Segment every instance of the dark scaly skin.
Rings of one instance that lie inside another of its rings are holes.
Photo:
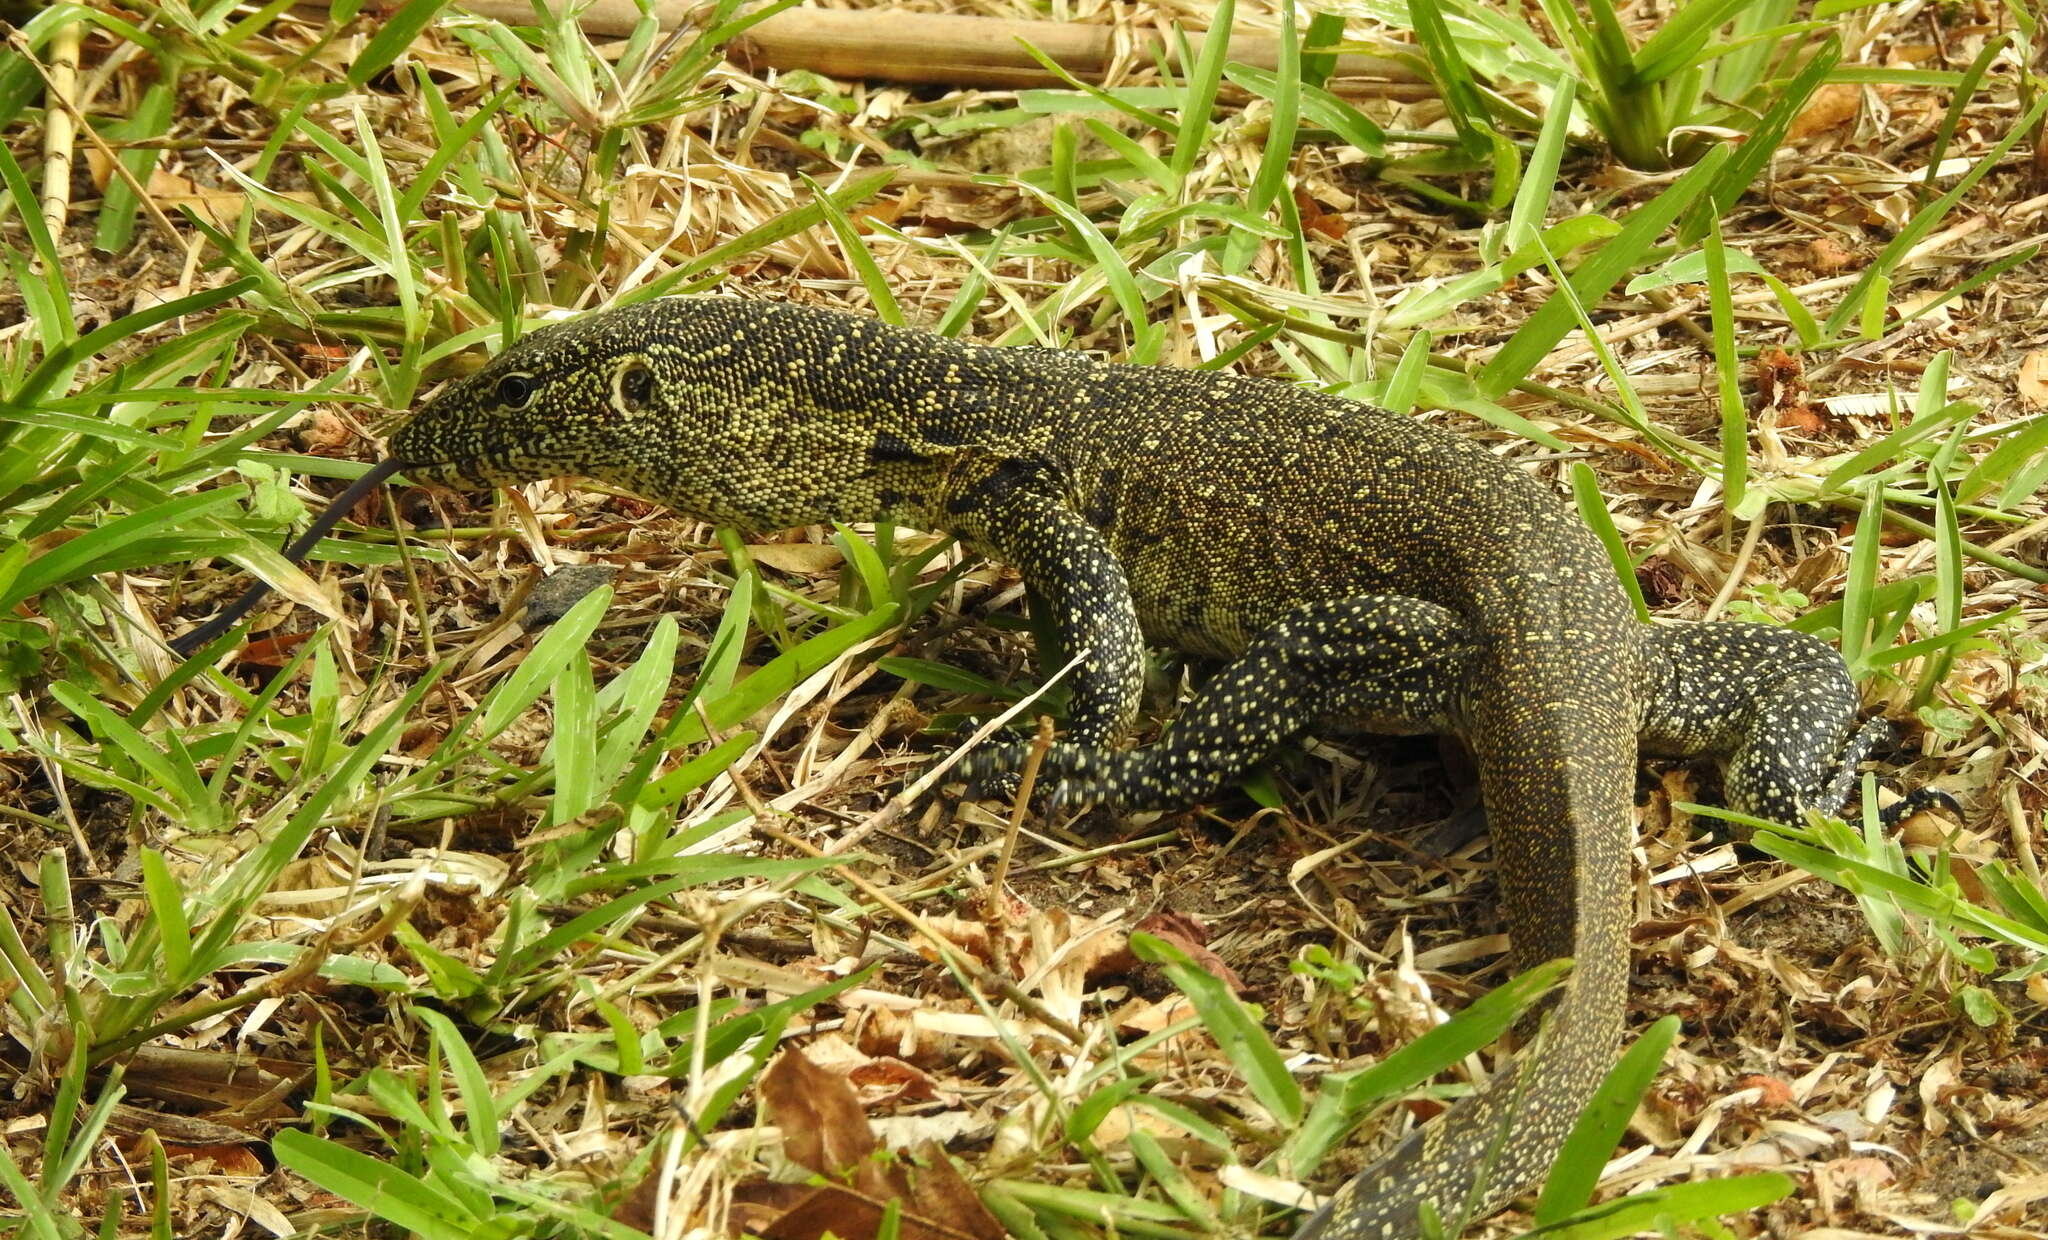
[[[1068,796],[1125,808],[1182,806],[1209,794],[1296,734],[1323,725],[1457,733],[1475,751],[1517,966],[1568,955],[1578,962],[1535,1049],[1350,1185],[1299,1234],[1316,1237],[1415,1237],[1424,1200],[1448,1222],[1488,1214],[1541,1179],[1584,1102],[1611,1064],[1626,1016],[1632,782],[1637,746],[1725,758],[1735,808],[1790,819],[1805,805],[1834,809],[1871,736],[1853,734],[1857,695],[1835,651],[1797,632],[1740,624],[1648,629],[1632,617],[1603,550],[1549,489],[1476,443],[1425,423],[1285,384],[1213,373],[1098,363],[1068,352],[977,347],[828,310],[720,298],[664,298],[536,331],[428,405],[391,442],[414,479],[477,488],[576,473],[626,487],[696,517],[760,532],[816,522],[884,519],[946,532],[1015,567],[1047,603],[1066,649],[1088,651],[1073,685],[1072,725],[1045,772]],[[1230,660],[1161,743],[1135,752],[1115,748],[1138,708],[1145,640]],[[984,771],[1016,761],[1015,748],[999,749]]]

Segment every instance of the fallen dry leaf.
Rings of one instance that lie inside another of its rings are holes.
[[[2033,408],[2048,408],[2048,349],[2037,349],[2026,354],[2021,360],[2016,373],[2016,387],[2023,402]]]
[[[839,1180],[851,1177],[856,1184],[871,1191],[886,1191],[886,1179],[874,1157],[881,1151],[867,1123],[864,1109],[845,1078],[818,1066],[798,1048],[779,1054],[762,1075],[758,1087],[762,1103],[783,1135],[784,1152],[791,1162],[827,1178]]]
[[[1230,985],[1235,993],[1244,994],[1247,986],[1222,958],[1206,946],[1206,930],[1197,922],[1180,914],[1162,913],[1147,918],[1137,928],[1171,943],[1187,954],[1197,966]]]
[[[1861,86],[1850,83],[1836,83],[1822,87],[1814,93],[1812,100],[1792,123],[1787,132],[1787,141],[1797,141],[1823,132],[1845,128],[1857,117],[1861,107]]]
[[[1793,1106],[1794,1101],[1791,1086],[1781,1078],[1762,1074],[1750,1074],[1739,1078],[1735,1085],[1739,1089],[1755,1088],[1759,1091],[1758,1108],[1777,1109]]]
[[[783,1134],[784,1153],[792,1162],[834,1182],[812,1187],[794,1199],[782,1192],[746,1196],[757,1207],[769,1202],[765,1227],[754,1222],[764,1211],[746,1210],[748,1227],[773,1240],[821,1240],[827,1233],[842,1240],[868,1240],[879,1235],[890,1202],[901,1203],[897,1235],[916,1240],[1003,1240],[1005,1232],[960,1175],[943,1148],[932,1140],[920,1144],[911,1155],[885,1153],[848,1079],[812,1062],[800,1048],[779,1055],[764,1073],[758,1086],[763,1106]]]

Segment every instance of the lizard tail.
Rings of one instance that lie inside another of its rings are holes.
[[[1586,704],[1608,696],[1580,686],[1577,692],[1518,694],[1505,703],[1481,703],[1474,738],[1515,963],[1523,968],[1568,954],[1576,963],[1535,1043],[1478,1093],[1406,1139],[1380,1163],[1357,1176],[1296,1232],[1296,1240],[1404,1240],[1423,1235],[1422,1206],[1431,1203],[1449,1236],[1461,1235],[1463,1220],[1485,1216],[1543,1180],[1578,1115],[1611,1066],[1625,1020],[1628,971],[1629,856],[1634,735],[1621,707]]]

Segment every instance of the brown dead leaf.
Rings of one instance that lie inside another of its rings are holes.
[[[763,1228],[749,1220],[749,1227],[774,1240],[819,1240],[828,1233],[844,1240],[865,1240],[878,1235],[889,1202],[901,1202],[899,1236],[928,1240],[1001,1240],[1005,1234],[936,1142],[921,1142],[913,1157],[885,1155],[847,1078],[814,1064],[801,1049],[780,1054],[763,1075],[759,1086],[762,1103],[783,1134],[785,1156],[795,1163],[835,1182],[813,1187],[793,1201],[785,1194],[768,1194],[775,1204],[787,1203]],[[904,1064],[882,1069],[922,1077]]]
[[[1319,202],[1304,189],[1296,188],[1294,196],[1303,228],[1332,239],[1341,239],[1347,231],[1347,224],[1342,216],[1327,212]]]
[[[1861,107],[1861,86],[1851,83],[1836,83],[1824,86],[1815,92],[1810,103],[1793,121],[1787,133],[1787,141],[1798,141],[1820,133],[1845,128],[1857,117]]]
[[[2016,387],[2023,402],[2031,408],[2048,408],[2048,349],[2036,349],[2026,354],[2021,360],[2016,373]]]
[[[1777,421],[1780,428],[1808,435],[1818,434],[1827,428],[1827,420],[1809,404],[1797,403],[1780,409]]]
[[[1912,814],[1897,826],[1900,844],[1910,852],[1931,857],[1946,856],[1951,874],[1966,897],[1978,904],[1991,899],[1976,868],[1979,864],[1995,860],[1999,851],[1997,847],[1973,833],[1953,825],[1939,810],[1929,809]]]
[[[264,668],[274,671],[283,667],[291,658],[294,650],[305,642],[311,634],[306,632],[273,635],[248,642],[233,653],[237,665]]]
[[[870,1198],[837,1184],[812,1188],[808,1194],[758,1233],[769,1240],[823,1240],[828,1236],[841,1240],[869,1240],[880,1235],[888,1202]],[[955,1224],[936,1221],[931,1215],[906,1209],[901,1213],[895,1234],[905,1240],[1000,1240],[1004,1233],[998,1228],[992,1232],[965,1229]]]
[[[308,419],[298,430],[297,435],[301,449],[311,454],[326,456],[338,455],[352,448],[356,441],[355,431],[348,422],[331,411],[321,410]],[[371,498],[366,496],[365,503],[371,503]],[[381,508],[381,499],[376,502]]]
[[[238,190],[200,186],[189,178],[159,168],[153,170],[146,184],[150,198],[169,215],[175,216],[178,207],[189,206],[218,228],[232,228],[244,209],[247,196]],[[88,172],[95,186],[103,192],[112,176],[112,161],[95,147],[85,150]],[[314,201],[309,191],[289,191],[281,196],[309,202]]]
[[[939,1090],[932,1077],[912,1065],[894,1057],[877,1057],[853,1068],[848,1074],[849,1081],[862,1088],[863,1094],[869,1105],[928,1100],[938,1096]]]
[[[1636,571],[1636,580],[1646,599],[1652,607],[1667,606],[1684,597],[1684,571],[1667,557],[1651,556],[1640,563]]]
[[[1803,389],[1803,365],[1799,358],[1776,345],[1760,350],[1754,362],[1753,374],[1759,406],[1763,408],[1773,408],[1797,396]]]
[[[917,1212],[922,1217],[948,1220],[953,1228],[979,1240],[1005,1240],[1007,1233],[987,1209],[938,1142],[928,1140],[919,1144],[914,1150],[917,1169],[913,1174]]]
[[[1206,930],[1199,922],[1182,914],[1160,913],[1147,918],[1138,926],[1139,930],[1152,934],[1174,945],[1187,954],[1197,966],[1230,985],[1234,992],[1243,994],[1248,988],[1223,959],[1206,946]]]
[[[867,221],[876,220],[889,225],[896,225],[908,209],[912,209],[923,194],[919,189],[912,187],[902,194],[878,199],[849,212],[849,216],[861,233],[872,233],[872,229],[865,226]]]
[[[816,1066],[799,1048],[782,1052],[763,1074],[758,1087],[762,1103],[783,1134],[784,1154],[793,1163],[833,1180],[852,1178],[856,1185],[872,1193],[886,1194],[886,1177],[876,1158],[881,1149],[870,1128],[860,1101],[844,1077]]]
[[[268,1169],[248,1146],[236,1144],[193,1145],[166,1143],[162,1146],[167,1158],[182,1174],[203,1174],[206,1167],[211,1166],[213,1174],[256,1179],[268,1174]]]
[[[939,936],[974,959],[985,964],[992,961],[990,929],[986,922],[979,919],[945,915],[927,915],[925,923]],[[919,954],[929,961],[938,962],[938,949],[921,942],[918,946]]]
[[[645,1232],[652,1232],[656,1221],[660,1199],[661,1168],[657,1165],[649,1170],[613,1207],[609,1217],[613,1220]]]
[[[812,543],[778,543],[774,544],[756,544],[749,547],[749,553],[757,562],[781,571],[802,574],[818,574],[836,571],[844,561],[838,548],[828,544]]]
[[[1781,1078],[1764,1074],[1749,1074],[1738,1079],[1736,1085],[1738,1089],[1758,1089],[1759,1099],[1755,1105],[1760,1108],[1773,1110],[1792,1107],[1795,1102],[1790,1084]]]
[[[1896,1177],[1890,1166],[1884,1159],[1867,1156],[1858,1156],[1831,1160],[1825,1165],[1833,1177],[1844,1184],[1865,1186],[1873,1188],[1892,1183]]]
[[[1116,1027],[1121,1034],[1143,1034],[1157,1032],[1171,1024],[1194,1016],[1194,1008],[1183,995],[1175,994],[1158,1001],[1139,1000],[1132,1002],[1116,1014]]]
[[[1821,274],[1834,274],[1852,263],[1856,256],[1849,248],[1833,237],[1821,236],[1813,239],[1808,245],[1808,265]]]

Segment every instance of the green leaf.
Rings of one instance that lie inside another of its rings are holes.
[[[1678,1016],[1668,1014],[1650,1027],[1622,1057],[1578,1117],[1545,1182],[1533,1219],[1540,1228],[1557,1222],[1589,1201],[1607,1160],[1618,1143],[1682,1025]]]
[[[440,1052],[455,1079],[462,1100],[465,1125],[471,1147],[482,1156],[495,1157],[500,1148],[499,1115],[486,1074],[453,1021],[441,1012],[422,1006],[414,1006],[412,1016],[430,1028]]]
[[[474,739],[483,742],[499,735],[544,692],[588,641],[602,619],[613,593],[609,586],[602,586],[581,598],[543,635],[510,676],[488,694]]]
[[[481,1221],[448,1197],[433,1190],[395,1164],[370,1157],[338,1143],[289,1128],[273,1136],[270,1147],[281,1165],[371,1214],[427,1240],[472,1240],[471,1232]]]
[[[1262,1026],[1223,980],[1203,969],[1172,943],[1145,933],[1133,933],[1129,944],[1140,960],[1159,965],[1194,1005],[1204,1024],[1261,1105],[1283,1126],[1298,1126],[1304,1114],[1300,1090]]]
[[[384,72],[439,15],[448,0],[406,0],[394,8],[381,13],[372,35],[349,64],[347,80],[351,86],[361,88],[373,78]],[[363,131],[366,142],[370,141],[369,131]]]
[[[1590,307],[1630,271],[1638,268],[1663,233],[1712,183],[1729,159],[1726,148],[1716,148],[1653,200],[1636,208],[1626,219],[1620,232],[1582,263],[1570,281],[1580,303]],[[1551,296],[1481,371],[1477,381],[1481,394],[1496,400],[1537,369],[1550,351],[1579,320],[1572,300],[1560,292]]]
[[[1196,59],[1188,71],[1170,166],[1175,190],[1183,187],[1196,164],[1209,150],[1208,137],[1213,111],[1234,22],[1235,0],[1216,0]]]
[[[1544,1240],[1618,1240],[1645,1231],[1662,1231],[1686,1224],[1757,1210],[1791,1194],[1795,1185],[1789,1176],[1776,1172],[1681,1184],[1626,1197],[1598,1207],[1542,1233]]]
[[[1651,616],[1636,576],[1634,561],[1606,506],[1594,471],[1585,462],[1575,462],[1572,468],[1571,482],[1576,504],[1581,517],[1605,548],[1621,585],[1640,621],[1649,623]]]
[[[1748,485],[1748,412],[1740,391],[1733,305],[1728,276],[1731,253],[1723,244],[1720,221],[1712,218],[1706,246],[1699,252],[1706,262],[1718,397],[1723,503],[1731,513],[1742,508]]]
[[[1387,135],[1381,127],[1346,101],[1318,87],[1303,83],[1298,86],[1298,105],[1301,115],[1315,125],[1331,130],[1343,141],[1374,157],[1385,155]],[[1226,76],[1241,88],[1276,102],[1283,89],[1279,76],[1273,72],[1233,61],[1224,68]]]

